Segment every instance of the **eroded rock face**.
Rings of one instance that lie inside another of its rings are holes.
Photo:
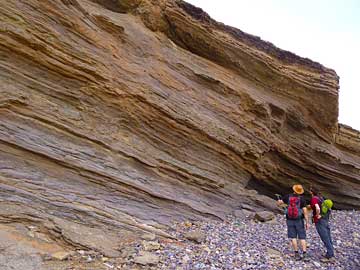
[[[119,245],[130,232],[151,232],[161,236],[168,236],[162,229],[173,220],[221,218],[243,205],[258,210],[276,208],[266,195],[289,192],[291,185],[299,181],[307,187],[311,184],[324,188],[339,208],[360,208],[360,155],[358,138],[350,135],[337,124],[339,79],[335,72],[319,64],[279,49],[260,39],[214,21],[201,10],[181,1],[144,0],[140,1],[85,0],[29,1],[8,0],[0,10],[0,222],[36,224],[42,232],[66,245],[100,250],[108,256],[118,256]]]
[[[339,127],[338,131],[335,135],[335,139],[336,143],[339,147],[342,147],[342,150],[345,151],[351,152],[356,155],[360,152],[360,132],[351,128],[351,127],[344,125],[340,124]]]

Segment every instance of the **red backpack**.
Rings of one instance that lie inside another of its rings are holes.
[[[290,196],[289,199],[289,203],[287,208],[286,209],[286,217],[289,219],[294,219],[292,220],[301,219],[303,215],[303,212],[301,208],[301,201],[300,197],[294,196]]]

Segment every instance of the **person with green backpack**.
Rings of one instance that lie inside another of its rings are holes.
[[[321,260],[324,262],[334,261],[334,251],[329,222],[329,220],[333,203],[330,199],[324,199],[318,189],[312,187],[310,190],[311,197],[310,205],[313,211],[313,221],[315,224],[316,229],[319,235],[327,250],[325,257]]]

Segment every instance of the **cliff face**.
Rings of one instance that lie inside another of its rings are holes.
[[[161,229],[173,220],[221,218],[238,208],[274,208],[272,200],[264,195],[289,192],[291,185],[298,182],[323,188],[339,208],[360,208],[360,145],[358,136],[337,124],[339,79],[335,72],[319,64],[279,49],[260,39],[214,21],[201,10],[181,1],[141,0],[135,1],[87,0],[27,1],[9,0],[0,9],[0,222],[37,224],[42,232],[67,244],[98,249],[116,257],[117,244],[127,231],[154,231],[161,235],[166,235]]]
[[[338,146],[344,151],[350,152],[356,155],[360,152],[360,132],[351,128],[351,127],[344,125],[340,124],[338,132],[335,135],[335,141]]]

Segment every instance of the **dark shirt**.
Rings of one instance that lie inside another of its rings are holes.
[[[286,204],[289,204],[289,198],[290,196],[295,197],[300,197],[300,207],[302,208],[306,207],[306,202],[303,196],[302,195],[294,194],[288,194],[282,197],[282,201]]]

